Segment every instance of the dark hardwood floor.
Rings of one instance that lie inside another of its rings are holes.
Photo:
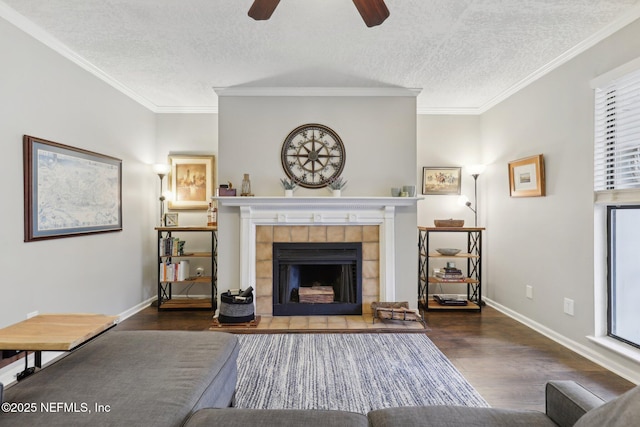
[[[451,361],[492,407],[544,410],[544,384],[550,380],[576,380],[607,401],[632,388],[634,384],[618,376],[490,307],[485,307],[481,313],[471,312],[432,311],[425,314],[428,327],[425,333]],[[152,306],[118,324],[117,329],[190,330],[208,330],[212,322],[211,312],[159,312]]]

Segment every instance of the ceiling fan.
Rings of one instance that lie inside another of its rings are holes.
[[[358,10],[368,28],[379,25],[385,21],[389,17],[390,13],[383,0],[352,0]],[[255,20],[268,20],[271,16],[278,4],[280,0],[255,0],[248,12],[248,15]]]

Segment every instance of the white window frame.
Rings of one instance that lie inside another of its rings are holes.
[[[608,267],[607,252],[608,243],[607,220],[607,206],[612,205],[640,204],[640,188],[626,189],[606,189],[594,192],[594,315],[595,323],[593,336],[587,336],[590,340],[616,353],[636,362],[640,362],[640,349],[608,336],[608,315],[607,311],[608,299],[608,292],[607,271]],[[616,80],[629,74],[640,70],[640,58],[628,63],[592,80],[591,85],[595,92],[609,86]]]

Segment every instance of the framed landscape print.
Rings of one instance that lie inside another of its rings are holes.
[[[24,242],[82,235],[93,233],[117,231],[122,231],[122,161],[116,158],[30,136],[23,136],[24,188]]]
[[[461,167],[423,167],[423,179],[422,194],[429,195],[457,195],[461,194]]]
[[[545,176],[543,155],[541,154],[509,162],[508,166],[509,172],[510,197],[536,197],[545,196]]]
[[[206,210],[211,200],[215,186],[215,156],[179,155],[171,155],[169,158],[171,167],[169,184],[169,188],[173,194],[173,198],[169,202],[169,209],[177,209]]]

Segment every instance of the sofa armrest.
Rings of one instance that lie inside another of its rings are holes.
[[[604,401],[581,385],[573,381],[549,381],[546,385],[545,393],[546,399],[546,413],[549,418],[561,427],[569,427],[574,425],[577,420],[590,410],[602,405]]]

